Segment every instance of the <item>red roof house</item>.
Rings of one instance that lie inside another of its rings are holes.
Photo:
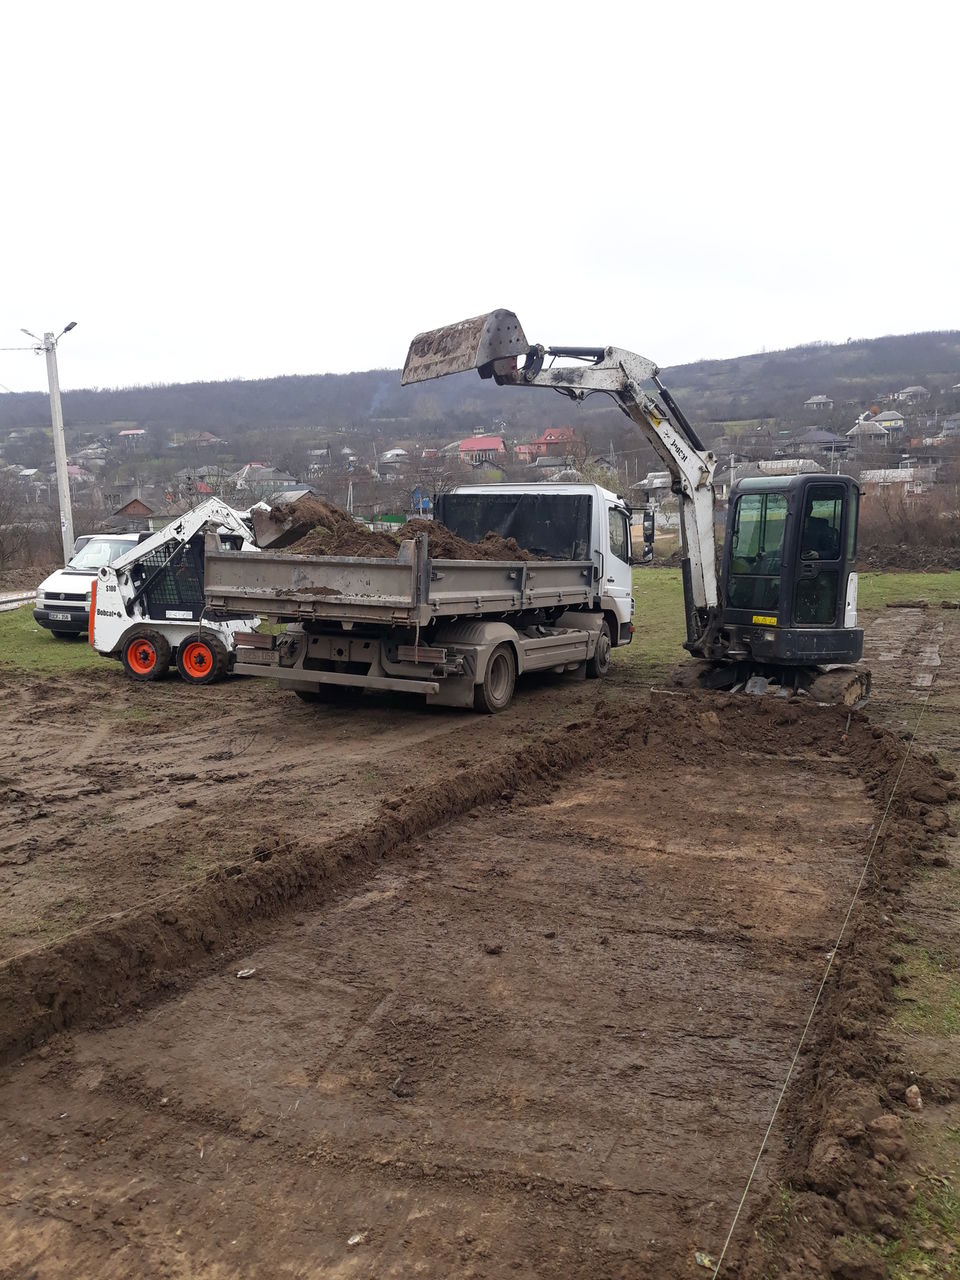
[[[477,436],[461,440],[459,447],[459,457],[462,462],[477,463],[483,461],[490,461],[503,457],[506,453],[506,447],[502,438],[498,436]]]

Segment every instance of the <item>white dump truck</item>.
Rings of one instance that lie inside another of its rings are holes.
[[[305,700],[340,700],[372,689],[423,693],[429,703],[498,712],[510,703],[518,676],[537,670],[601,678],[609,669],[612,647],[630,643],[633,635],[632,556],[629,505],[615,493],[594,484],[462,486],[437,498],[436,518],[456,535],[475,543],[489,531],[514,540],[538,559],[495,561],[433,558],[428,531],[402,543],[397,557],[303,556],[264,549],[255,553],[227,549],[222,538],[208,533],[204,556],[205,607],[216,616],[255,615],[287,626],[280,634],[239,632],[235,636],[235,673],[272,678]]]

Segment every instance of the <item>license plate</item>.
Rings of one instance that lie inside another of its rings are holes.
[[[72,620],[72,616],[70,613],[52,612],[48,615],[51,621],[63,621],[67,622]]]

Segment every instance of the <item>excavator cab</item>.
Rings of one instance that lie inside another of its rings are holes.
[[[863,654],[863,630],[857,627],[856,547],[860,488],[852,477],[817,474],[742,479],[730,496],[720,582],[722,641],[727,659],[748,659],[768,665],[798,667],[857,663]]]

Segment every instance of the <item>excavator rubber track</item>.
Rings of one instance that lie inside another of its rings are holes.
[[[871,672],[863,666],[839,666],[828,668],[780,668],[746,662],[716,663],[701,659],[689,659],[677,665],[671,677],[674,687],[762,696],[804,696],[821,705],[835,705],[853,709],[863,706],[869,698],[872,680]]]

